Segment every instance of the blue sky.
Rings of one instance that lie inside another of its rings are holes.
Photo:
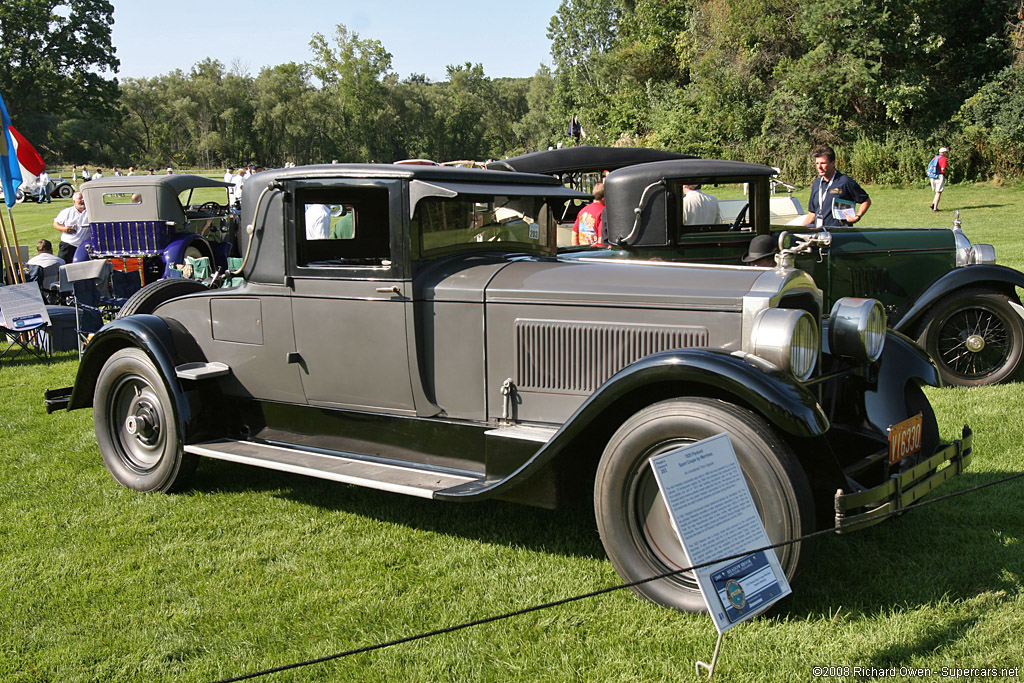
[[[185,71],[207,56],[219,60],[229,71],[235,63],[254,76],[261,68],[291,61],[300,62],[310,60],[309,39],[316,31],[332,39],[336,24],[343,24],[363,38],[378,39],[393,56],[392,69],[402,78],[418,72],[435,81],[444,80],[447,64],[482,63],[487,77],[531,77],[542,63],[551,64],[546,29],[559,4],[559,0],[521,0],[505,3],[463,0],[448,1],[366,0],[173,0],[167,3],[154,3],[149,0],[113,0],[115,21],[112,36],[121,64],[118,78],[158,76],[179,68]]]

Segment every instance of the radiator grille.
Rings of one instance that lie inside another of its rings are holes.
[[[515,383],[520,390],[530,391],[589,394],[622,368],[652,353],[675,349],[708,347],[709,335],[707,328],[699,326],[671,326],[539,320],[517,320],[515,327]]]
[[[852,296],[861,297],[874,297],[886,293],[889,289],[889,273],[888,268],[882,267],[849,268],[849,273],[851,285],[850,290]]]

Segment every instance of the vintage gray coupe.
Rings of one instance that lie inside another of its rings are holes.
[[[936,368],[914,342],[886,331],[884,311],[875,299],[842,299],[824,316],[822,292],[798,269],[615,260],[565,261],[556,257],[554,209],[582,194],[542,175],[435,166],[339,164],[266,171],[248,180],[242,211],[242,285],[229,289],[207,289],[166,300],[166,279],[140,291],[134,313],[107,324],[87,346],[73,387],[47,392],[48,410],[92,408],[97,441],[106,466],[117,482],[140,491],[167,491],[182,486],[203,456],[448,502],[503,499],[551,508],[578,495],[593,499],[597,527],[609,558],[625,580],[637,580],[688,566],[647,461],[653,456],[719,433],[728,433],[771,540],[789,541],[817,528],[855,529],[902,509],[961,471],[971,458],[971,432],[944,443],[922,386],[938,384]],[[636,592],[657,603],[686,611],[705,608],[692,576],[682,573],[637,586]],[[808,546],[798,543],[777,550],[786,572],[794,573]]]

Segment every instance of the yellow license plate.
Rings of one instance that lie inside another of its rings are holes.
[[[891,466],[905,458],[920,451],[922,444],[922,414],[920,413],[889,428],[889,462]]]

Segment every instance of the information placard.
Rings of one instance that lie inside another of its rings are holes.
[[[653,458],[650,462],[674,527],[690,564],[695,565],[768,546],[770,542],[754,503],[728,435],[724,433]],[[775,552],[770,549],[693,571],[716,627],[720,633],[768,608],[791,591]]]
[[[38,283],[33,282],[0,287],[0,326],[13,331],[29,329],[36,327],[41,323],[49,326],[50,322]]]

